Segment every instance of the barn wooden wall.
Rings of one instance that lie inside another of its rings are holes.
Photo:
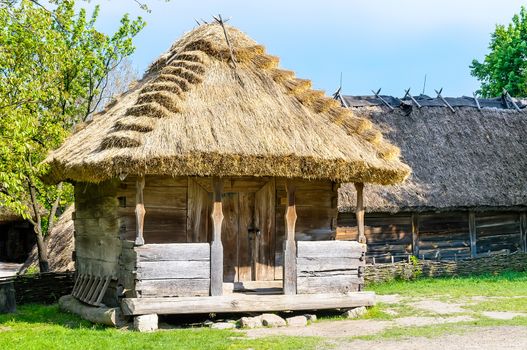
[[[389,262],[407,259],[408,255],[415,255],[423,259],[452,260],[491,254],[500,251],[526,251],[526,212],[513,211],[509,212],[470,212],[454,211],[450,212],[399,213],[395,214],[379,213],[370,213],[365,216],[365,228],[368,246],[367,255],[370,263],[374,257],[376,262]],[[337,239],[348,240],[356,240],[357,236],[355,213],[339,213],[338,222]]]

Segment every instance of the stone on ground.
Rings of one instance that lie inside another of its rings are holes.
[[[318,321],[317,320],[317,315],[315,314],[305,314],[304,316],[306,317],[307,321],[312,322]]]
[[[449,303],[436,300],[424,300],[413,303],[411,306],[415,307],[422,310],[428,311],[439,314],[443,314],[462,313],[467,311],[460,306],[463,304]]]
[[[348,310],[341,315],[349,319],[353,319],[358,318],[366,314],[367,310],[366,307],[363,306],[359,307]]]
[[[136,331],[143,332],[149,332],[154,331],[158,329],[158,318],[157,314],[147,314],[149,315],[145,315],[135,316],[134,319],[134,326],[133,326]]]
[[[261,316],[258,316],[254,317],[243,317],[238,321],[240,328],[255,328],[262,327],[262,321]]]
[[[219,330],[228,329],[232,329],[236,327],[235,323],[227,322],[216,322],[218,323],[213,323],[211,326],[212,329],[221,329]]]
[[[306,326],[307,324],[307,318],[304,316],[296,316],[292,317],[286,318],[287,325],[292,326]]]
[[[510,320],[516,317],[527,316],[527,314],[523,313],[511,312],[483,312],[482,315],[489,318],[501,320]]]
[[[279,327],[286,326],[286,321],[282,318],[280,316],[273,314],[263,314],[260,316],[262,321],[263,326],[270,327]]]

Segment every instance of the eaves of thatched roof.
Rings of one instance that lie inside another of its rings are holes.
[[[419,108],[408,101],[392,110],[378,102],[360,104],[357,98],[351,99],[345,98],[354,114],[369,119],[380,127],[388,139],[400,148],[403,160],[412,167],[412,174],[404,184],[384,187],[372,185],[365,187],[365,206],[369,212],[389,212],[422,210],[493,209],[504,209],[514,207],[527,207],[527,136],[527,112],[496,106],[492,108],[483,107],[479,109],[475,106],[454,106],[455,114],[447,107],[439,103]],[[340,190],[340,211],[354,210],[355,196],[353,186],[345,185]],[[394,101],[386,97],[387,102]],[[521,107],[521,100],[516,100]]]
[[[264,48],[235,28],[225,26],[231,47],[227,43],[222,27],[216,23],[199,26],[176,42],[170,50],[153,63],[141,81],[106,110],[82,127],[59,148],[48,156],[49,172],[45,178],[51,182],[65,180],[74,181],[97,182],[123,174],[188,176],[272,176],[386,184],[401,183],[408,175],[411,169],[399,160],[399,149],[384,140],[379,130],[366,119],[357,117],[320,91],[312,90],[310,81],[296,78],[293,72],[278,68],[278,58],[265,53]]]

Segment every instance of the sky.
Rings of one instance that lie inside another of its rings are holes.
[[[109,34],[119,26],[119,18],[125,13],[145,18],[147,25],[135,40],[137,48],[132,58],[136,70],[142,73],[150,63],[183,34],[196,26],[195,19],[210,21],[213,15],[221,14],[223,18],[229,18],[229,24],[235,26],[266,47],[268,53],[280,57],[280,67],[295,71],[298,77],[312,80],[314,88],[324,90],[331,95],[339,86],[342,73],[342,92],[348,95],[372,95],[371,90],[382,88],[381,93],[401,97],[408,87],[414,95],[422,93],[426,74],[425,94],[435,95],[434,90],[443,88],[443,96],[471,95],[479,86],[478,81],[470,75],[469,67],[473,59],[482,60],[487,52],[491,34],[497,24],[507,24],[527,1],[511,0],[335,0],[314,1],[310,0],[223,1],[203,0],[142,0],[151,8],[151,13],[141,10],[134,0],[93,0],[77,3],[90,10],[98,3],[101,7],[97,28]]]

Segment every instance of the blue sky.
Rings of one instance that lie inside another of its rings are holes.
[[[382,88],[382,94],[402,96],[406,88],[411,87],[413,94],[422,93],[425,73],[427,77],[426,93],[433,96],[434,90],[442,87],[446,96],[471,95],[478,87],[478,83],[470,74],[469,66],[473,58],[482,59],[487,51],[490,35],[498,23],[507,23],[526,1],[512,0],[375,0],[273,1],[220,1],[144,0],[152,10],[150,14],[139,9],[133,0],[93,0],[89,3],[79,2],[83,6],[91,8],[96,4],[102,5],[98,29],[110,33],[117,27],[120,16],[127,12],[134,16],[141,15],[148,23],[136,40],[137,50],[132,59],[137,71],[142,72],[152,60],[167,49],[173,41],[195,26],[195,19],[209,20],[219,13],[237,27],[265,46],[268,52],[281,58],[280,66],[296,71],[298,77],[311,79],[315,88],[325,90],[329,95],[337,89],[342,71],[344,93],[353,95],[370,94],[372,89]]]

